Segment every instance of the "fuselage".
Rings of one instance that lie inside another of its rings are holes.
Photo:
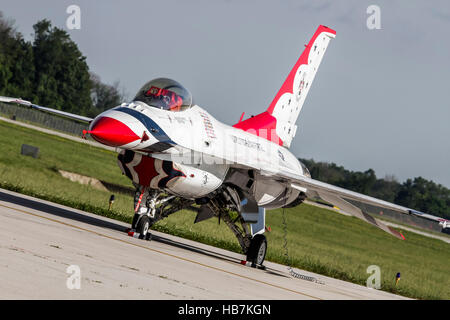
[[[230,168],[246,170],[256,170],[259,176],[261,172],[290,172],[296,174],[305,174],[300,162],[289,150],[270,140],[270,132],[265,135],[269,138],[227,125],[217,120],[201,107],[195,105],[184,111],[174,112],[149,106],[142,102],[137,101],[123,104],[100,114],[91,123],[89,132],[94,139],[104,144],[131,151],[137,155],[127,163],[131,178],[136,175],[143,176],[135,182],[144,181],[151,188],[168,189],[178,195],[191,198],[203,196],[219,188]],[[138,168],[140,172],[133,172],[132,166],[139,167],[143,156],[155,159],[145,168]],[[170,174],[174,174],[172,183],[161,185],[160,181]],[[264,178],[269,184],[277,180],[276,176]],[[173,162],[173,167],[164,169],[164,162]],[[147,174],[152,175],[158,179],[147,179],[143,177]],[[181,179],[184,183],[173,183]],[[279,195],[278,189],[272,197]],[[177,184],[180,188],[172,187]]]

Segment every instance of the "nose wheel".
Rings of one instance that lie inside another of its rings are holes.
[[[139,220],[136,227],[136,233],[139,234],[139,238],[141,239],[150,240],[151,238],[151,233],[149,232],[150,226],[150,220],[148,216],[146,215],[142,215]]]
[[[140,239],[151,240],[152,236],[150,230],[151,226],[158,221],[159,221],[178,211],[191,207],[194,202],[193,200],[189,200],[179,199],[172,195],[162,197],[161,194],[154,190],[146,189],[142,190],[142,188],[138,186],[135,195],[135,201],[134,205],[135,211],[131,225],[131,228],[127,232],[129,236]]]

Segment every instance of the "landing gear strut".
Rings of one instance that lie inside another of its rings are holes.
[[[252,268],[258,267],[262,269],[266,268],[263,265],[267,250],[267,242],[266,237],[262,234],[257,234],[253,236],[250,231],[249,225],[244,220],[240,213],[234,220],[230,215],[229,211],[213,200],[211,200],[208,204],[218,217],[223,220],[235,235],[239,243],[244,254],[246,254],[246,260],[251,263]],[[239,222],[240,226],[237,223]]]

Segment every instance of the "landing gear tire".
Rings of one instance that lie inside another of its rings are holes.
[[[139,233],[139,237],[140,239],[151,240],[151,233],[149,232],[150,226],[150,220],[148,216],[146,215],[142,215],[137,223],[136,232]]]
[[[267,241],[265,236],[261,234],[256,234],[252,239],[250,243],[250,246],[247,253],[247,261],[251,262],[251,266],[255,268],[256,266],[262,267],[266,254],[267,248]]]

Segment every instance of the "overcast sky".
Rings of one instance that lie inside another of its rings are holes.
[[[393,175],[401,182],[412,177],[421,176],[450,187],[450,80],[450,1],[376,1],[320,1],[245,1],[239,0],[217,1],[206,0],[190,1],[112,1],[0,0],[0,8],[5,16],[14,19],[18,30],[28,39],[32,39],[32,25],[42,18],[50,19],[54,25],[67,30],[87,59],[90,69],[108,83],[119,80],[131,99],[143,83],[155,77],[170,77],[180,82],[192,92],[196,103],[225,123],[235,124],[244,110],[247,116],[265,111],[319,24],[324,24],[336,30],[338,36],[330,43],[297,123],[299,130],[290,148],[296,156],[321,161],[334,162],[352,170],[374,169],[378,177]],[[81,30],[68,30],[66,9],[73,3],[81,8]],[[367,6],[378,5],[381,11],[381,29],[370,30],[367,26]]]

